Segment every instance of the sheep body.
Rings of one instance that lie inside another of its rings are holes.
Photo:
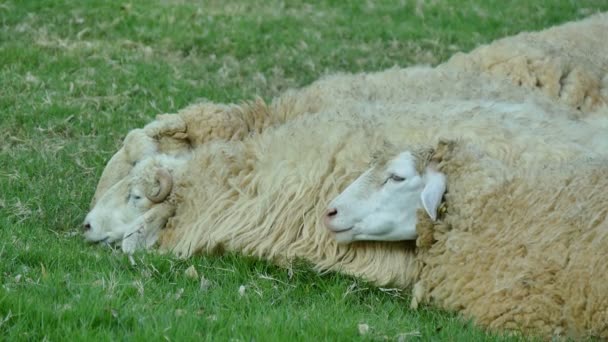
[[[448,191],[445,197],[447,212],[439,225],[443,227],[432,232],[434,242],[430,247],[420,249],[416,257],[422,263],[420,277],[414,296],[414,305],[423,298],[447,309],[459,311],[481,325],[500,330],[511,329],[544,336],[591,337],[608,338],[608,283],[605,278],[608,268],[603,259],[608,253],[608,198],[605,191],[608,187],[608,159],[582,160],[553,164],[544,168],[513,169],[478,152],[457,144],[438,167],[448,177]]]
[[[561,122],[556,120],[536,121],[534,111],[537,107],[519,107],[519,115],[510,104],[504,104],[507,114],[495,109],[502,104],[493,103],[486,107],[468,101],[454,109],[454,102],[438,103],[433,106],[390,107],[388,113],[377,115],[377,108],[372,105],[350,108],[345,112],[318,113],[297,118],[243,141],[223,142],[219,141],[198,147],[184,174],[189,175],[188,185],[178,191],[181,199],[175,215],[161,235],[161,248],[186,257],[198,252],[206,253],[221,250],[237,251],[272,260],[286,260],[296,257],[306,258],[320,269],[331,269],[361,276],[382,285],[392,284],[400,286],[410,285],[415,273],[412,268],[412,258],[401,244],[370,244],[360,248],[345,248],[334,243],[320,222],[327,203],[369,165],[372,155],[393,145],[424,143],[435,141],[444,134],[450,137],[465,136],[484,146],[488,154],[509,164],[523,167],[564,160],[570,160],[581,157],[594,158],[606,153],[605,148],[591,149],[588,142],[593,140],[607,146],[608,136],[579,121],[568,122],[560,129]],[[461,120],[464,114],[484,120]],[[433,113],[440,113],[441,120],[434,121]],[[375,261],[375,254],[382,255]]]

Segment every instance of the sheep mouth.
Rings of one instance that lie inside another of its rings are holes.
[[[343,233],[351,230],[355,227],[353,226],[350,227],[345,229],[339,230],[335,230],[331,229],[332,232],[337,234],[339,233]]]

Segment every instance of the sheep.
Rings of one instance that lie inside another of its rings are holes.
[[[498,78],[503,78],[528,89],[537,89],[551,98],[578,109],[583,114],[601,110],[606,116],[608,101],[608,45],[604,34],[608,31],[608,13],[601,13],[577,22],[568,23],[537,32],[520,34],[495,41],[490,44],[481,46],[468,53],[457,53],[440,67],[451,68],[486,74]]]
[[[533,168],[515,168],[488,156],[479,146],[460,140],[456,141],[440,141],[438,147],[422,146],[385,154],[329,204],[325,223],[341,243],[363,240],[384,240],[418,234],[416,257],[419,265],[412,306],[427,301],[446,309],[460,312],[480,325],[495,330],[512,330],[545,337],[608,338],[608,283],[605,278],[608,266],[603,259],[608,250],[608,158],[585,158]]]
[[[331,112],[306,115],[266,130],[262,133],[243,140],[225,141],[211,141],[192,150],[179,169],[181,177],[175,176],[169,202],[150,203],[149,211],[130,214],[136,224],[128,221],[124,228],[113,224],[108,226],[122,234],[123,249],[129,253],[138,246],[149,247],[157,238],[161,249],[187,258],[197,252],[237,251],[283,264],[294,258],[304,258],[320,270],[332,270],[361,277],[382,286],[387,285],[406,287],[414,283],[419,272],[412,242],[360,243],[352,245],[338,244],[323,227],[326,203],[370,165],[376,152],[390,150],[392,145],[432,141],[441,136],[457,137],[464,136],[483,144],[489,154],[511,166],[524,167],[556,161],[571,160],[579,156],[598,157],[605,153],[607,136],[599,129],[577,120],[557,120],[546,117],[541,108],[534,104],[492,103],[440,101],[431,104],[406,107],[368,104]],[[162,165],[172,159],[160,154],[153,154],[137,162],[129,176],[155,180],[156,168],[145,165]],[[92,211],[102,212],[111,199],[126,199],[132,190],[123,186],[137,183],[127,177],[117,189],[102,196]],[[92,229],[99,230],[95,223],[85,222]]]
[[[153,222],[160,223],[167,222],[166,227],[150,225],[140,237],[158,231],[159,248],[187,258],[195,253],[209,253],[223,250],[236,251],[282,263],[297,257],[307,259],[320,270],[334,270],[358,276],[382,285],[408,286],[412,284],[412,251],[402,246],[414,247],[412,243],[364,244],[356,249],[336,244],[323,227],[325,204],[368,166],[373,153],[390,145],[431,141],[439,136],[456,137],[464,136],[486,146],[489,154],[511,165],[531,165],[575,158],[580,155],[595,157],[607,153],[608,138],[601,129],[577,120],[554,120],[544,114],[543,109],[532,103],[522,104],[469,101],[438,101],[431,104],[404,106],[399,105],[361,104],[336,110],[300,116],[242,140],[213,140],[191,150],[180,171],[185,178],[175,180],[171,197],[176,199],[171,205],[174,211],[163,211],[166,216]],[[154,154],[141,160],[121,184],[133,184],[133,178],[144,177],[138,173],[153,172],[145,167],[148,159],[165,158],[164,154]],[[128,196],[130,190],[123,188],[122,192],[105,192],[92,211],[104,212],[103,207],[115,199],[122,200]],[[130,222],[125,229],[114,225],[105,228],[85,221],[86,230],[118,230],[124,236],[135,228]],[[390,271],[380,265],[393,265]]]

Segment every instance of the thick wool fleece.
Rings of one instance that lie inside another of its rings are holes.
[[[561,336],[576,338],[591,337],[608,338],[608,265],[605,261],[608,249],[608,159],[576,161],[529,170],[513,170],[466,147],[457,144],[454,150],[443,161],[439,168],[448,176],[448,191],[445,197],[447,212],[434,232],[431,247],[418,250],[417,258],[422,264],[420,279],[416,287],[414,302],[424,299],[449,310],[456,310],[471,318],[478,324],[495,330],[514,330],[546,337]],[[419,244],[429,246],[429,231],[422,232]]]
[[[585,156],[590,158],[606,153],[606,149],[596,151],[581,142],[599,141],[608,147],[608,136],[581,121],[537,120],[536,107],[516,107],[493,104],[486,106],[473,103],[437,102],[431,105],[404,107],[396,105],[390,106],[360,105],[343,111],[324,112],[299,117],[242,141],[223,142],[217,141],[199,146],[185,172],[187,185],[178,191],[181,201],[162,238],[162,248],[186,257],[198,252],[206,253],[221,250],[237,251],[280,262],[296,257],[307,259],[322,270],[337,270],[362,277],[382,285],[392,284],[400,286],[409,286],[416,273],[411,250],[403,249],[403,243],[363,243],[339,247],[321,222],[327,203],[364,171],[369,165],[372,155],[386,151],[387,147],[433,142],[444,136],[456,138],[465,137],[482,145],[488,154],[511,165],[524,167]]]
[[[568,23],[538,32],[521,34],[498,40],[488,45],[481,46],[467,54],[460,53],[453,56],[443,67],[451,69],[463,70],[487,74],[493,77],[503,77],[518,85],[531,89],[538,89],[543,93],[570,106],[579,109],[582,113],[591,112],[601,109],[605,114],[608,103],[608,44],[605,36],[608,31],[608,13],[602,13],[577,22]]]
[[[322,224],[322,214],[328,201],[366,168],[376,147],[383,145],[383,139],[361,125],[356,128],[339,130],[330,136],[299,134],[293,135],[299,131],[283,129],[276,133],[282,141],[292,141],[288,144],[276,144],[274,139],[265,134],[256,139],[243,142],[215,142],[202,146],[196,151],[188,167],[187,174],[200,174],[204,169],[204,176],[190,178],[176,189],[181,201],[177,207],[176,215],[170,221],[161,236],[161,248],[185,257],[197,252],[209,253],[221,251],[235,251],[283,263],[297,257],[313,262],[319,270],[334,270],[362,277],[379,284],[406,286],[413,282],[414,274],[413,242],[377,243],[362,243],[346,246],[337,244]],[[355,145],[354,141],[369,141],[367,150]]]

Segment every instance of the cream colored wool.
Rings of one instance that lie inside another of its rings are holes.
[[[296,257],[311,261],[319,270],[333,270],[364,277],[380,284],[412,284],[413,276],[408,270],[413,268],[413,242],[381,243],[362,243],[355,246],[338,246],[323,228],[319,221],[326,201],[351,180],[368,163],[360,156],[361,148],[344,148],[352,139],[369,141],[371,146],[383,145],[383,138],[358,125],[329,137],[324,141],[316,134],[306,139],[304,134],[297,134],[285,150],[270,141],[269,131],[255,139],[231,142],[212,142],[196,150],[185,174],[205,170],[205,177],[192,177],[178,183],[175,191],[180,202],[175,215],[161,234],[161,248],[185,257],[198,253],[233,251],[268,259],[283,264]],[[280,138],[290,135],[290,131],[278,128]],[[360,167],[353,170],[345,168],[359,160]],[[323,150],[331,146],[336,152],[326,154]],[[304,152],[298,156],[292,153],[294,148]],[[308,124],[314,123],[313,117],[309,117]],[[379,265],[392,265],[380,270]]]
[[[514,330],[545,337],[564,336],[578,339],[591,337],[608,338],[608,264],[604,260],[608,252],[608,159],[574,161],[535,169],[511,169],[466,145],[456,144],[453,151],[446,155],[438,168],[448,176],[448,191],[444,198],[447,212],[438,224],[442,228],[434,230],[432,247],[419,249],[416,258],[422,264],[420,278],[415,288],[413,305],[424,299],[449,310],[456,310],[483,326],[497,330]],[[429,230],[421,232],[419,245],[429,246]],[[417,229],[428,230],[428,220]]]
[[[495,77],[503,77],[518,85],[530,89],[538,89],[551,98],[562,102],[585,113],[601,109],[605,112],[608,102],[608,47],[606,35],[608,31],[608,13],[601,13],[580,21],[565,24],[534,33],[523,33],[481,46],[469,53],[458,53],[441,67],[481,73]]]
[[[199,146],[184,174],[189,175],[186,185],[176,190],[181,201],[162,238],[162,247],[184,257],[200,252],[206,253],[221,250],[237,251],[267,259],[282,261],[297,257],[307,259],[323,270],[337,270],[363,277],[382,285],[392,284],[403,286],[410,285],[414,275],[410,270],[413,260],[401,244],[356,244],[352,246],[337,246],[320,221],[328,202],[358,176],[369,164],[372,154],[387,150],[387,146],[437,141],[440,137],[465,137],[483,145],[489,155],[521,168],[553,161],[570,160],[584,156],[590,158],[606,154],[606,148],[594,150],[587,147],[592,140],[607,146],[608,136],[579,121],[536,120],[538,107],[517,107],[519,112],[508,106],[506,114],[498,110],[499,103],[484,107],[473,103],[435,102],[433,106],[385,107],[387,113],[379,114],[375,105],[360,106],[341,112],[311,114],[268,129],[264,133],[242,141],[212,143]],[[443,118],[436,121],[434,115]],[[470,120],[461,120],[466,115]]]

